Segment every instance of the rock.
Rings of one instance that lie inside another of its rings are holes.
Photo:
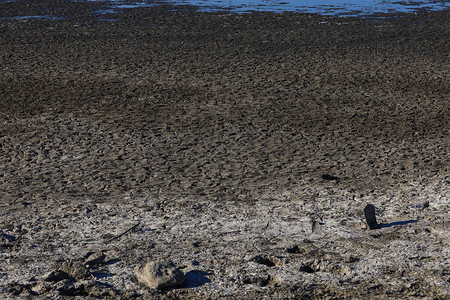
[[[63,271],[59,270],[55,270],[50,273],[45,277],[44,281],[49,282],[58,282],[65,279],[69,279],[69,280],[73,279],[69,274]]]
[[[85,258],[85,263],[88,265],[96,265],[104,263],[106,256],[103,252],[91,252],[87,254]]]
[[[253,261],[257,263],[265,265],[269,267],[272,267],[276,265],[274,261],[268,257],[259,255],[257,255],[250,260]]]
[[[176,267],[172,261],[166,262],[148,262],[143,268],[135,267],[135,273],[139,282],[145,285],[150,288],[155,289],[163,289],[171,287],[178,286],[184,283],[186,279],[185,274]]]
[[[285,250],[289,253],[298,254],[302,254],[307,252],[308,251],[303,248],[299,247],[298,245],[294,245],[294,246],[288,248]]]
[[[332,180],[336,181],[340,179],[339,178],[333,175],[327,174],[322,174],[321,178],[325,180]]]
[[[320,225],[321,227],[320,222],[319,222],[313,218],[311,218],[311,231],[312,231],[309,237],[309,239],[315,239],[322,238],[323,234],[323,230],[322,232]]]
[[[87,269],[81,262],[77,261],[66,261],[68,262],[64,262],[59,270],[64,272],[68,274],[76,280],[80,280],[85,278],[91,275],[89,271]]]
[[[308,273],[314,273],[317,271],[315,270],[309,266],[305,265],[303,265],[300,267],[300,271]]]

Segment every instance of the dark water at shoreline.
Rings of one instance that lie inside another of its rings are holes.
[[[364,0],[335,0],[333,1],[327,0],[259,0],[251,1],[239,0],[174,0],[170,3],[177,4],[186,4],[198,6],[200,11],[218,11],[229,10],[233,12],[241,13],[257,11],[274,12],[286,12],[317,13],[323,15],[332,15],[355,16],[370,15],[376,13],[414,12],[421,9],[430,10],[441,10],[448,9],[450,5],[445,1],[435,1],[431,0],[421,1],[408,1]]]
[[[105,8],[96,12],[100,19],[109,20],[108,16],[112,14],[120,13],[122,9],[149,7],[154,7],[162,5],[185,6],[187,5],[195,7],[201,12],[225,12],[238,13],[261,12],[273,12],[280,13],[287,12],[310,13],[316,13],[321,15],[338,16],[353,16],[362,17],[380,14],[401,13],[416,13],[420,11],[437,11],[449,9],[450,7],[447,1],[426,0],[422,1],[414,1],[406,0],[402,1],[370,0],[337,0],[333,1],[325,0],[256,0],[252,1],[238,0],[161,0],[157,1],[151,0],[113,0],[107,1],[89,0],[86,2],[97,2],[106,3]],[[13,19],[38,18],[45,19],[51,19],[51,16],[39,16],[31,15],[9,18]],[[0,4],[11,2],[28,2],[25,0],[0,0]],[[75,0],[72,2],[85,2]]]

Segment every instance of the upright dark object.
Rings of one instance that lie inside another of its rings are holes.
[[[364,209],[364,213],[366,220],[367,223],[370,229],[371,230],[380,228],[380,225],[377,223],[375,213],[375,208],[372,204],[368,204]]]

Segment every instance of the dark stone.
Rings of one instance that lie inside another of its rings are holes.
[[[286,249],[288,253],[299,254],[307,252],[302,248],[297,245],[293,245],[295,246]]]
[[[315,270],[312,268],[308,266],[301,266],[300,271],[308,273],[315,273]]]
[[[273,261],[266,257],[259,255],[258,255],[251,259],[251,261],[271,267],[275,266],[275,263]]]
[[[340,179],[339,178],[335,176],[328,174],[322,174],[321,178],[325,180],[332,180],[336,181]]]
[[[375,208],[372,204],[368,204],[364,209],[364,213],[366,220],[367,223],[370,229],[370,230],[379,229],[380,227],[376,220],[375,209]]]

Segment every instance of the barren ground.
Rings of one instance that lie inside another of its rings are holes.
[[[171,12],[169,7],[124,10],[116,22],[100,22],[92,12],[101,8],[103,3],[26,2],[0,3],[0,298],[62,298],[66,297],[139,298],[252,299],[407,298],[444,299],[450,294],[449,239],[450,93],[449,12],[398,16],[379,20],[345,19],[296,14],[199,14],[188,8]],[[185,286],[162,291],[148,289],[137,284],[133,268],[151,260],[161,261],[170,259],[189,277]],[[69,260],[88,263],[93,253],[104,258],[88,265],[89,277],[80,280],[44,281],[48,274]],[[367,230],[361,213],[367,203],[374,203],[382,229]],[[21,14],[65,16],[63,20],[7,19]]]

